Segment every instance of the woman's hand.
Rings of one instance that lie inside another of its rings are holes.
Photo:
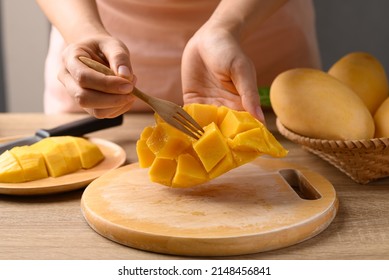
[[[65,50],[63,54],[63,65],[58,77],[69,93],[75,99],[76,103],[90,114],[98,118],[112,118],[124,113],[130,109],[135,97],[130,94],[133,89],[136,79],[132,73],[128,49],[124,44],[108,35],[102,35],[100,36],[94,36],[93,39],[87,39],[81,42],[70,44]],[[86,56],[109,66],[115,72],[117,76],[107,76],[92,69],[82,63],[77,57]]]
[[[218,105],[223,105],[238,110],[245,110],[249,112],[259,120],[264,122],[264,116],[260,104],[256,80],[256,71],[250,59],[246,56],[238,43],[236,36],[227,30],[220,28],[209,28],[206,23],[191,39],[188,43],[184,51],[182,65],[182,78],[184,98],[184,103],[204,103]]]

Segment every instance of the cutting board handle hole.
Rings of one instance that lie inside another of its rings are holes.
[[[279,171],[280,174],[289,185],[296,193],[301,199],[308,200],[316,200],[321,198],[321,196],[317,191],[307,179],[300,171],[293,169],[284,169]]]

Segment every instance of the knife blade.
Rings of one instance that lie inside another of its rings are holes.
[[[98,119],[93,117],[89,117],[78,120],[71,122],[49,129],[40,129],[36,131],[34,135],[19,139],[6,143],[0,145],[0,154],[16,146],[30,145],[35,143],[45,138],[55,136],[63,136],[67,135],[72,136],[82,136],[88,133],[116,126],[121,125],[123,121],[123,115],[114,118],[106,119]]]

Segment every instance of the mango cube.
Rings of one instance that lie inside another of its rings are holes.
[[[187,135],[166,123],[159,123],[153,130],[146,142],[150,150],[158,157],[171,159],[176,158],[191,145],[191,141]]]
[[[209,173],[210,180],[211,179],[216,178],[234,168],[237,166],[234,159],[232,152],[229,149],[227,153],[225,156]]]
[[[139,162],[139,166],[142,168],[145,168],[150,167],[153,162],[155,158],[155,157],[154,153],[150,150],[145,139],[139,139],[136,144],[136,149],[138,157]]]
[[[34,149],[32,149],[28,146],[23,146],[19,147],[15,147],[10,150],[10,153],[15,157],[19,164],[22,170],[24,181],[31,181],[46,178],[48,177],[48,173],[46,167],[45,161],[42,153]]]
[[[212,105],[192,103],[193,104],[185,105],[184,108],[193,118],[201,127],[204,127],[215,121],[217,118],[218,112],[218,108]]]
[[[239,111],[229,110],[220,125],[220,130],[224,136],[228,138],[232,138],[236,136],[236,135],[240,133],[259,126],[260,122],[254,118],[251,114],[245,111]]]
[[[214,122],[205,127],[204,131],[205,131],[201,138],[193,144],[193,148],[199,157],[206,171],[208,172],[220,162],[228,152],[229,148],[223,136],[218,128]]]
[[[162,158],[156,158],[150,167],[149,171],[149,175],[152,182],[155,182],[161,184],[170,186],[171,184],[176,171],[177,165],[177,164],[176,160],[172,159]]]
[[[0,156],[0,182],[7,183],[17,183],[24,182],[23,170],[22,168],[15,157],[13,156],[11,152],[7,150],[2,154]]]
[[[176,172],[172,182],[172,187],[189,187],[200,184],[209,180],[208,175],[201,163],[197,160],[190,154],[183,154],[178,157],[177,164]]]

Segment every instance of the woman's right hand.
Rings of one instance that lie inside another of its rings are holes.
[[[131,67],[129,51],[125,45],[120,41],[108,35],[101,35],[71,44],[65,49],[63,53],[61,69],[58,78],[79,106],[89,113],[97,118],[112,118],[124,113],[130,109],[134,101],[134,96],[130,94],[132,91],[136,82],[136,78],[133,74]],[[81,56],[85,56],[100,62],[110,67],[116,74],[116,76],[107,76],[92,69],[85,65],[78,59]]]

